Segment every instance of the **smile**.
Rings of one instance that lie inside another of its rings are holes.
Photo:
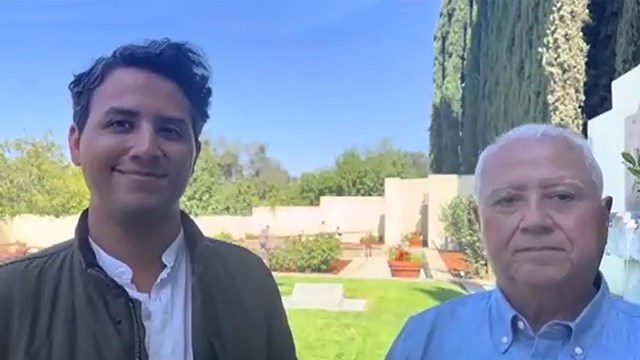
[[[146,171],[140,170],[123,170],[115,168],[112,170],[116,173],[123,175],[137,177],[141,178],[156,179],[161,179],[166,177],[168,175],[155,172]]]
[[[514,252],[516,253],[529,252],[546,252],[550,251],[555,252],[559,252],[564,251],[564,249],[559,247],[545,246],[540,246],[536,247],[529,247],[518,249]]]

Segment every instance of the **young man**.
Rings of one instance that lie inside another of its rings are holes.
[[[207,120],[211,94],[208,66],[202,54],[188,44],[163,39],[139,45],[124,45],[110,55],[97,59],[89,69],[75,76],[69,86],[73,102],[73,119],[68,138],[73,163],[82,168],[91,196],[90,206],[80,216],[73,239],[32,255],[0,265],[0,359],[98,360],[102,359],[161,360],[261,359],[280,360],[296,359],[295,347],[277,286],[271,274],[259,257],[238,246],[206,238],[188,215],[180,211],[179,202],[192,174],[200,149],[199,137]]]

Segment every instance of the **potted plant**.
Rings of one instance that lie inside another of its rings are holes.
[[[406,247],[399,245],[389,250],[388,265],[390,269],[392,277],[409,278],[418,278],[423,264],[423,259],[419,254],[410,252]]]
[[[408,244],[409,247],[414,248],[421,248],[422,246],[422,237],[419,231],[415,230],[413,232],[403,235],[402,242]]]

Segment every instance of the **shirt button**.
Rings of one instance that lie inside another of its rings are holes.
[[[524,330],[525,326],[523,321],[519,320],[517,323],[517,325],[518,329],[523,330]]]
[[[574,353],[577,355],[581,355],[583,353],[583,349],[580,347],[575,347],[574,349]]]
[[[504,345],[505,344],[508,342],[508,338],[505,336],[506,337],[502,337],[501,341]]]

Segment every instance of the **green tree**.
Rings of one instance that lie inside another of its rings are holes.
[[[589,18],[588,5],[588,0],[553,0],[553,7],[547,25],[542,52],[542,61],[549,84],[547,90],[547,99],[549,106],[551,123],[569,128],[577,132],[581,132],[583,123],[582,106],[584,102],[585,74],[587,47],[582,31]]]
[[[611,109],[612,104],[611,89],[611,84],[614,79],[616,68],[616,47],[618,31],[618,25],[623,0],[593,1],[588,2],[590,20],[582,29],[589,48],[587,53],[586,68],[585,99],[583,113],[585,119],[591,119]]]
[[[0,200],[0,217],[11,217],[22,214],[28,214],[50,216],[63,216],[79,212],[88,205],[89,195],[79,170],[71,166],[66,160],[59,145],[55,144],[47,135],[41,138],[25,137],[7,141],[0,143]]]
[[[640,63],[640,0],[623,0],[618,26],[616,52],[615,51],[616,63],[616,77],[620,76],[639,65]]]
[[[434,51],[435,55],[433,75],[434,81],[434,95],[432,107],[430,131],[430,141],[432,164],[432,171],[436,173],[458,173],[460,169],[460,152],[462,121],[462,97],[465,75],[466,62],[470,45],[470,36],[475,16],[475,0],[444,0],[441,11],[438,25],[434,39]]]

